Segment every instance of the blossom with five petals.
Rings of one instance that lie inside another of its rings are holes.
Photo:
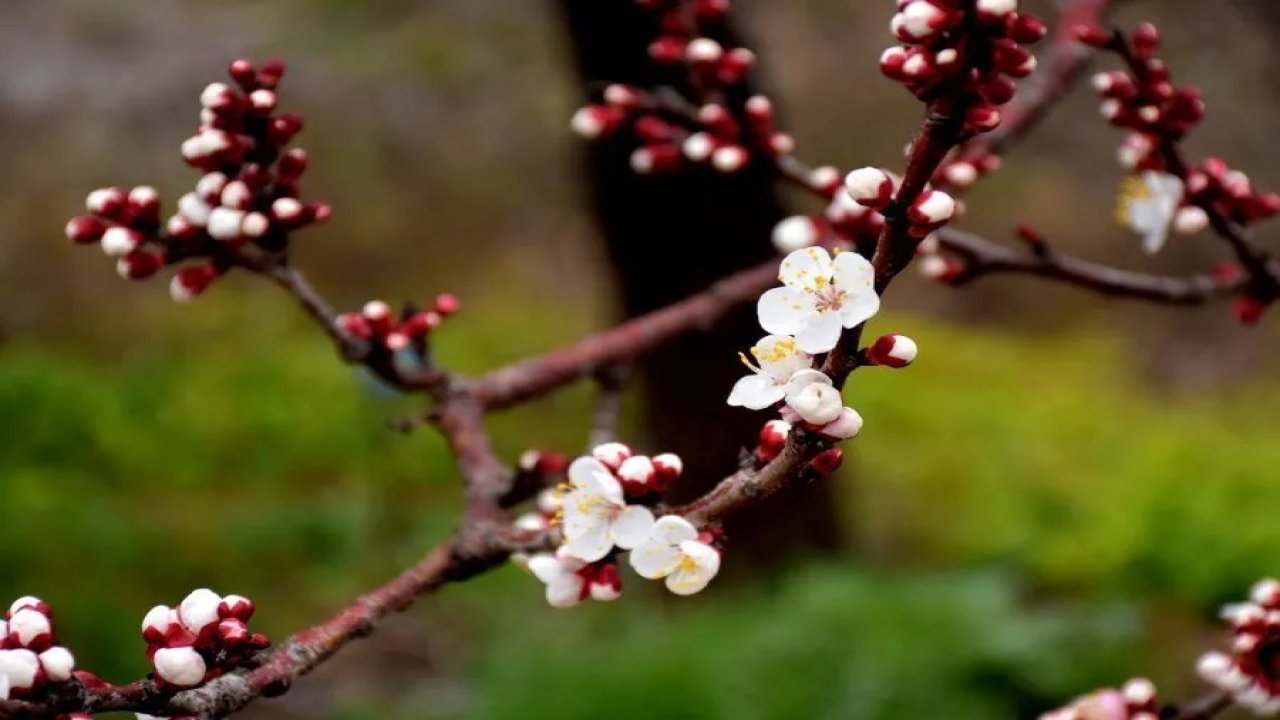
[[[743,363],[754,372],[738,380],[734,386],[727,401],[729,405],[745,407],[754,410],[760,410],[775,404],[784,398],[789,381],[798,373],[811,367],[813,360],[811,355],[798,349],[794,337],[769,334],[749,350],[759,364],[754,366],[745,355],[741,355]]]
[[[720,553],[708,544],[698,540],[698,530],[681,516],[668,515],[660,518],[653,524],[648,538],[638,547],[632,550],[629,556],[632,567],[639,575],[651,579],[665,578],[665,584],[671,592],[681,595],[692,595],[702,590],[717,575],[720,564]]]
[[[785,286],[768,290],[759,300],[757,309],[760,323],[767,332],[779,335],[794,335],[799,350],[813,354],[830,351],[837,345],[842,328],[853,328],[875,315],[881,303],[874,287],[874,270],[867,260],[855,252],[839,252],[833,260],[824,247],[810,247],[794,251],[785,257],[780,268],[779,279]]]
[[[602,559],[616,546],[623,549],[632,549],[645,540],[654,521],[652,512],[647,507],[625,504],[622,485],[608,467],[594,457],[584,456],[576,459],[568,469],[569,486],[561,499],[561,510],[563,519],[564,549],[571,555],[587,562],[592,562]]]

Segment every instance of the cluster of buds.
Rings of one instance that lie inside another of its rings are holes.
[[[1217,212],[1243,225],[1270,218],[1280,214],[1280,193],[1260,193],[1254,187],[1248,175],[1242,171],[1231,168],[1222,158],[1210,157],[1188,172],[1185,184],[1187,200],[1199,206],[1210,205]]]
[[[1107,688],[1077,699],[1070,705],[1041,715],[1039,720],[1157,720],[1161,717],[1156,689],[1152,682],[1144,678],[1136,678],[1128,681],[1121,689]]]
[[[456,296],[444,292],[436,297],[430,310],[421,310],[408,306],[403,309],[398,318],[388,303],[378,300],[367,302],[359,312],[344,313],[337,318],[338,327],[349,336],[381,346],[392,352],[397,352],[413,347],[425,348],[427,336],[443,324],[445,318],[460,310],[460,303]]]
[[[959,189],[967,189],[984,177],[998,170],[1003,163],[999,155],[984,150],[979,152],[971,153],[960,152],[954,157],[942,164],[933,176],[932,181],[935,186],[947,186]]]
[[[808,185],[830,199],[826,209],[820,214],[791,216],[780,221],[773,230],[772,243],[778,251],[785,254],[814,245],[829,248],[871,250],[885,225],[884,216],[879,212],[854,200],[852,196],[842,190],[840,172],[834,167],[824,166],[812,170],[807,181]]]
[[[1273,715],[1280,712],[1280,664],[1277,659],[1280,648],[1280,583],[1272,578],[1256,583],[1251,591],[1249,601],[1223,607],[1222,618],[1233,628],[1229,652],[1212,651],[1202,655],[1197,664],[1197,670],[1202,679],[1231,696],[1234,702],[1261,715]]]
[[[1201,122],[1206,111],[1201,91],[1193,87],[1177,88],[1172,84],[1167,66],[1154,55],[1160,46],[1160,33],[1154,25],[1145,22],[1127,36],[1087,25],[1076,29],[1078,38],[1090,46],[1126,53],[1132,70],[1103,72],[1093,76],[1093,86],[1102,98],[1100,112],[1113,125],[1131,130],[1150,139],[1178,139]],[[1156,158],[1142,157],[1140,140],[1134,140],[1128,154],[1138,157],[1140,166],[1144,161],[1159,162]]]
[[[12,603],[0,624],[0,699],[31,696],[48,684],[64,683],[72,678],[75,662],[72,652],[56,644],[51,608],[36,597],[25,596]]]
[[[265,635],[249,631],[248,622],[254,611],[254,604],[247,598],[236,595],[221,596],[209,589],[199,589],[192,592],[175,608],[156,606],[146,613],[141,625],[142,637],[147,643],[147,658],[153,664],[158,681],[177,687],[193,687],[243,665],[251,654],[268,646],[270,642]]]
[[[298,184],[309,163],[305,150],[287,147],[303,125],[302,117],[291,113],[276,114],[276,88],[286,69],[283,63],[274,60],[257,69],[244,59],[232,62],[229,71],[236,87],[214,82],[201,93],[200,124],[196,134],[182,143],[181,153],[188,164],[204,173],[192,191],[179,198],[175,214],[162,224],[160,195],[153,187],[105,188],[90,192],[86,202],[89,213],[72,219],[66,226],[67,237],[79,244],[98,244],[107,255],[117,258],[118,274],[134,281],[151,277],[164,267],[186,263],[172,278],[169,289],[174,300],[187,301],[204,291],[215,279],[242,262],[243,252],[279,253],[286,249],[289,232],[329,219],[330,207],[322,203],[304,203],[298,199]]]
[[[1022,46],[1040,40],[1046,33],[1046,25],[1036,17],[1017,12],[1017,0],[978,0],[971,2],[956,0],[898,0],[898,11],[891,20],[890,31],[904,44],[887,49],[879,59],[882,72],[925,101],[937,96],[942,89],[966,98],[966,128],[971,134],[989,131],[1000,125],[1000,107],[1014,98],[1015,80],[1027,77],[1036,67],[1035,56]]]
[[[755,57],[751,51],[742,47],[727,49],[719,42],[702,34],[702,28],[721,24],[729,10],[730,0],[637,0],[637,4],[658,18],[659,36],[649,44],[648,57],[660,64],[687,68],[694,82],[703,87],[729,87],[741,82],[754,65]]]
[[[785,420],[774,419],[765,423],[760,432],[754,456],[761,463],[767,463],[779,456],[785,447],[793,425]],[[808,465],[808,469],[820,475],[830,475],[840,468],[843,461],[843,451],[839,448],[827,448],[813,458]]]
[[[886,170],[873,167],[865,167],[850,172],[845,179],[845,192],[859,205],[881,212],[885,211],[894,201],[901,183],[901,178]],[[908,232],[914,237],[923,238],[952,220],[962,209],[961,204],[949,194],[941,190],[929,188],[920,193],[906,210],[906,218],[909,224]]]
[[[629,499],[646,501],[655,500],[666,492],[683,471],[683,463],[679,456],[672,453],[665,453],[652,456],[638,455],[627,445],[616,441],[596,446],[591,455],[612,473],[621,486],[624,494]]]
[[[640,5],[658,15],[660,34],[649,47],[649,57],[661,65],[680,67],[682,74],[681,84],[689,85],[697,96],[692,100],[619,84],[607,86],[599,99],[578,110],[571,121],[572,130],[590,140],[628,128],[639,144],[631,153],[630,166],[639,174],[667,173],[689,166],[708,165],[721,172],[730,173],[745,168],[755,153],[774,157],[792,154],[795,144],[792,135],[776,129],[772,102],[764,95],[755,95],[740,104],[728,105],[720,98],[744,95],[740,87],[756,61],[753,52],[743,47],[728,49],[702,33],[701,27],[720,23],[728,9],[728,0],[640,0]]]
[[[792,154],[795,146],[792,136],[775,128],[772,102],[763,95],[752,96],[743,105],[739,114],[723,103],[710,102],[693,109],[639,89],[614,83],[604,90],[601,102],[588,105],[578,110],[571,120],[571,129],[584,138],[595,139],[628,127],[639,143],[630,155],[630,167],[638,174],[668,173],[690,166],[710,166],[721,172],[731,173],[747,166],[753,152],[762,152],[774,157]]]

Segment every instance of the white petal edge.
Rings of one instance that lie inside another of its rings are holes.
[[[786,335],[793,335],[804,329],[807,325],[809,317],[816,313],[812,300],[806,293],[787,287],[779,287],[766,291],[759,299],[757,305],[757,314],[760,325],[767,333]]]
[[[767,408],[782,400],[785,394],[785,386],[776,382],[772,378],[758,374],[753,374],[738,380],[732,389],[727,401],[730,406],[743,407],[753,410],[759,410]]]
[[[636,505],[627,507],[612,523],[610,529],[611,538],[617,547],[628,550],[638,547],[650,537],[655,522],[653,514],[647,507]]]

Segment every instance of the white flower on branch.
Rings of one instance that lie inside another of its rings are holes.
[[[772,289],[761,295],[757,310],[761,325],[768,333],[795,336],[798,348],[805,352],[815,354],[830,351],[838,344],[842,328],[852,328],[868,320],[879,310],[880,299],[874,288],[874,270],[866,259],[854,252],[841,252],[833,260],[824,248],[810,247],[790,253],[782,262],[779,279],[785,286]]]
[[[528,558],[527,569],[546,585],[546,600],[552,607],[563,608],[572,607],[589,598],[599,601],[612,601],[621,596],[621,582],[616,563],[610,562],[593,565],[566,553],[563,548],[556,553],[540,553]]]
[[[1127,178],[1122,186],[1119,197],[1118,220],[1142,237],[1142,245],[1145,252],[1152,255],[1162,249],[1167,239],[1170,228],[1183,196],[1183,183],[1178,177],[1165,173],[1147,171],[1136,177]]]
[[[754,366],[744,354],[740,356],[743,363],[753,372],[736,382],[727,401],[729,405],[758,410],[769,407],[783,400],[792,377],[802,371],[812,367],[813,356],[798,349],[795,338],[783,335],[767,335],[749,350],[759,364]]]
[[[697,529],[684,518],[673,515],[661,517],[653,524],[648,538],[629,555],[631,565],[638,574],[649,579],[665,579],[665,584],[671,592],[681,595],[692,595],[702,590],[717,575],[720,565],[720,553],[707,543],[700,541]]]
[[[590,562],[602,559],[616,546],[625,549],[631,549],[644,541],[654,521],[652,513],[646,506],[626,505],[621,484],[610,469],[595,457],[579,457],[568,469],[569,487],[561,499],[561,510],[563,515],[564,549],[574,557]]]
[[[794,374],[785,387],[785,399],[788,407],[807,423],[818,427],[834,421],[839,417],[843,407],[843,399],[839,390],[834,387],[831,378],[818,370],[805,370]]]

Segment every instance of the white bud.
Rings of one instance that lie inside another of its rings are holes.
[[[544,530],[549,526],[549,522],[544,514],[536,512],[522,514],[511,524],[515,529],[531,531]]]
[[[652,458],[652,461],[657,471],[661,472],[669,476],[677,476],[683,473],[683,461],[679,456],[673,453],[663,453]]]
[[[589,106],[578,109],[571,117],[570,128],[576,134],[586,139],[593,139],[598,137],[603,133],[604,124],[595,108]]]
[[[936,33],[947,14],[936,6],[925,0],[916,0],[903,6],[900,14],[901,18],[901,26],[909,36],[917,40],[925,39]]]
[[[227,185],[228,179],[223,173],[217,172],[204,174],[197,183],[195,190],[197,195],[204,200],[212,202],[220,198],[224,188]]]
[[[153,663],[158,676],[167,683],[182,687],[191,687],[200,683],[203,679],[206,672],[206,665],[204,659],[197,651],[190,647],[177,647],[158,649],[153,658]]]
[[[948,276],[952,271],[952,267],[950,262],[946,258],[939,254],[929,254],[922,257],[917,264],[922,276],[928,279],[937,280]]]
[[[33,687],[40,665],[37,655],[32,651],[25,649],[13,649],[9,650],[0,650],[0,676],[7,677],[7,687],[15,689],[28,689]]]
[[[822,188],[830,187],[839,181],[839,170],[832,166],[821,166],[812,170],[808,179],[809,184]]]
[[[242,211],[227,207],[219,207],[213,209],[208,217],[207,230],[210,236],[217,240],[227,241],[236,239],[241,236],[241,227],[246,214]]]
[[[207,108],[216,105],[226,96],[231,92],[231,88],[224,83],[214,82],[205,87],[200,96],[200,101],[201,105]]]
[[[277,103],[277,96],[275,92],[267,89],[258,89],[249,94],[249,101],[255,110],[262,112],[269,112],[275,108]]]
[[[279,220],[288,222],[296,219],[301,216],[304,208],[301,202],[293,198],[277,198],[272,205],[272,213],[275,218]]]
[[[28,646],[42,636],[46,636],[52,634],[52,626],[48,617],[43,613],[29,606],[19,610],[11,616],[8,622],[9,635],[17,640],[20,645]]]
[[[944,172],[945,177],[948,182],[958,187],[965,188],[974,184],[978,177],[978,172],[976,167],[972,163],[964,162],[958,162],[948,165]]]
[[[953,48],[947,48],[938,52],[935,58],[935,63],[939,66],[948,66],[954,63],[958,58],[958,51]]]
[[[231,208],[242,209],[246,209],[252,204],[253,198],[253,193],[246,182],[235,180],[226,184],[220,195],[220,199],[221,205]]]
[[[242,235],[252,238],[258,238],[263,236],[270,228],[270,221],[267,216],[259,212],[252,212],[247,214],[241,224],[240,231]]]
[[[814,425],[824,425],[838,419],[843,408],[843,401],[839,390],[827,383],[814,382],[805,386],[797,392],[786,395],[786,403],[807,422]]]
[[[362,308],[362,315],[369,320],[379,321],[390,317],[392,312],[390,307],[386,302],[379,300],[374,300],[366,303]]]
[[[535,505],[539,511],[550,515],[555,513],[561,508],[561,500],[558,494],[553,490],[549,488],[538,494],[535,500]]]
[[[689,43],[686,52],[687,59],[692,62],[702,62],[709,63],[719,61],[723,54],[723,49],[720,44],[709,38],[698,38]]]
[[[976,6],[976,10],[981,13],[1002,17],[1017,11],[1018,5],[1018,0],[977,0]]]
[[[44,603],[41,599],[35,596],[27,595],[19,598],[12,603],[8,609],[9,614],[11,615],[26,607],[38,609]]]
[[[621,443],[614,442],[597,445],[592,451],[592,455],[602,463],[611,469],[615,470],[619,468],[626,460],[632,456],[632,452],[629,447]]]
[[[652,151],[647,148],[641,147],[632,152],[629,159],[629,163],[632,170],[638,174],[644,175],[652,172],[654,165],[654,159]]]
[[[1099,107],[1100,113],[1105,119],[1112,120],[1118,117],[1123,107],[1121,101],[1111,98],[1103,101]]]
[[[132,189],[128,195],[128,200],[135,205],[146,205],[155,202],[159,200],[159,193],[154,187],[148,186],[139,186]]]
[[[801,215],[784,218],[774,228],[772,235],[772,243],[779,252],[785,254],[816,244],[818,237],[817,229],[811,218]]]
[[[211,590],[203,588],[192,591],[180,604],[177,610],[178,617],[183,626],[191,632],[197,634],[207,626],[219,620],[218,608],[222,600],[221,596]]]
[[[91,212],[96,213],[100,213],[111,199],[116,195],[115,190],[107,188],[95,190],[89,193],[86,198],[86,209]]]
[[[845,178],[845,190],[854,200],[864,204],[883,205],[891,199],[893,188],[892,178],[883,169],[872,167],[864,167],[848,173]]]
[[[1260,605],[1268,605],[1273,603],[1280,598],[1280,581],[1268,578],[1259,581],[1253,585],[1250,591],[1250,600]]]
[[[712,155],[712,164],[718,171],[729,173],[741,169],[747,163],[748,155],[745,149],[736,145],[727,145],[716,149]]]
[[[689,135],[682,144],[681,149],[683,154],[690,160],[696,162],[702,162],[707,160],[715,150],[715,142],[710,134],[706,132],[696,132]]]
[[[1156,696],[1156,689],[1153,683],[1149,680],[1145,678],[1135,678],[1126,682],[1121,689],[1122,694],[1129,703],[1135,705],[1144,705],[1152,701]]]
[[[1203,231],[1210,223],[1209,217],[1204,210],[1196,206],[1185,206],[1176,212],[1173,222],[1173,228],[1176,233],[1183,235],[1192,235]]]
[[[145,614],[142,622],[141,629],[144,635],[157,633],[161,635],[167,632],[170,626],[174,621],[174,612],[170,607],[163,605],[159,605],[154,607]]]
[[[66,648],[61,646],[54,646],[39,654],[38,659],[48,679],[54,682],[64,682],[70,679],[75,665],[74,655]]]
[[[195,193],[187,193],[178,200],[178,212],[195,226],[204,227],[208,222],[212,208]]]
[[[937,224],[945,222],[953,217],[956,211],[956,204],[954,200],[949,194],[939,191],[926,191],[917,200],[912,208],[919,218],[930,224]]]
[[[128,254],[137,248],[140,243],[140,239],[136,231],[126,227],[114,226],[105,231],[100,242],[103,252],[112,257],[118,257]]]
[[[633,456],[623,461],[616,471],[619,479],[640,484],[647,484],[652,480],[655,473],[653,462],[646,456]]]

